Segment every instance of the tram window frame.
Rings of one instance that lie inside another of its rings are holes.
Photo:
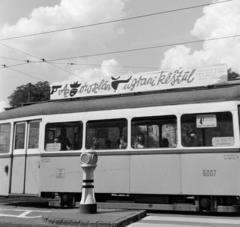
[[[126,149],[127,147],[128,124],[128,120],[125,118],[120,118],[116,119],[112,119],[94,120],[88,121],[86,124],[86,130],[85,147],[86,149],[107,150]],[[120,137],[124,137],[125,142],[125,146],[121,148],[120,147]],[[110,146],[112,147],[107,147],[106,142],[108,140],[110,140]],[[118,127],[118,131],[113,132]],[[96,143],[93,141],[95,139]],[[112,129],[112,133],[111,135],[111,131]]]
[[[239,134],[240,132],[240,105],[238,105],[238,114],[239,128]]]
[[[1,124],[0,125],[0,154],[5,154],[10,152],[10,146],[11,136],[11,132],[12,128],[11,127],[11,123],[3,123]],[[10,126],[6,129],[8,130],[2,130],[3,126],[4,127],[6,126]],[[6,143],[1,143],[4,142]]]
[[[150,116],[133,118],[131,121],[131,147],[134,149],[144,148],[145,149],[169,149],[176,148],[177,146],[178,137],[177,132],[178,125],[177,120],[177,116],[175,115],[165,115],[163,116]],[[146,136],[149,135],[149,131],[148,127],[150,126],[152,127],[155,126],[155,132],[158,126],[158,135]],[[139,134],[143,134],[144,140],[144,144],[138,145],[138,138]],[[166,128],[170,127],[169,128],[168,130],[163,131],[163,126],[165,126],[166,124]],[[158,136],[158,140],[156,140],[155,142],[153,137],[157,138]],[[134,128],[137,127],[139,128]],[[172,131],[171,133],[169,132]]]
[[[16,150],[20,150],[25,149],[25,144],[26,140],[25,142],[26,130],[27,130],[26,128],[26,124],[25,122],[23,123],[17,123],[15,126],[15,138],[14,149]],[[23,128],[23,130],[21,133],[21,128]]]
[[[34,121],[36,122],[29,122],[29,130],[28,145],[28,149],[38,149],[39,147],[39,138],[40,126],[40,122],[38,121]],[[34,130],[35,129],[37,130]]]
[[[181,142],[182,146],[187,148],[190,147],[232,147],[235,143],[234,132],[233,117],[232,113],[228,111],[223,112],[215,112],[199,113],[183,114],[180,119],[181,125]],[[197,116],[201,117],[202,116],[207,116],[216,120],[210,120],[211,123],[209,125],[197,127],[197,120]],[[182,124],[190,124],[184,126]],[[224,128],[221,130],[219,129]],[[213,122],[216,121],[216,123]],[[216,124],[216,126],[213,125]]]
[[[81,150],[82,148],[83,142],[82,144],[83,138],[83,122],[79,121],[73,121],[69,122],[50,122],[45,125],[45,134],[44,149],[46,152],[50,152],[54,151],[59,152],[70,151],[74,151]],[[61,137],[61,133],[65,133],[64,137]]]

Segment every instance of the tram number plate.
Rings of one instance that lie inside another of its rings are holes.
[[[216,176],[216,172],[218,171],[214,170],[203,170],[203,176],[206,177],[215,177]]]

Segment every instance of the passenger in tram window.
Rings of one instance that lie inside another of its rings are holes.
[[[196,147],[201,146],[200,140],[198,138],[195,131],[191,129],[186,132],[187,138],[184,144],[184,146],[189,147]]]
[[[74,143],[74,150],[80,150],[81,149],[81,145],[82,143],[80,139],[77,139]]]
[[[99,141],[97,137],[92,137],[92,145],[90,149],[100,149],[99,145]]]
[[[54,138],[54,143],[59,143],[59,139],[58,138]]]
[[[127,143],[125,142],[125,138],[123,136],[119,138],[121,139],[118,141],[120,141],[119,148],[122,149],[126,149],[127,147]]]
[[[111,145],[112,143],[108,138],[105,142],[105,145],[106,149],[111,149]]]
[[[144,139],[145,141],[144,136],[144,134],[143,133],[139,133],[134,144],[134,148],[141,149],[141,148],[145,148],[144,143]]]
[[[169,147],[169,142],[167,138],[163,138],[161,142],[161,147]]]
[[[60,144],[61,142],[61,150],[70,150],[72,145],[70,141],[66,136],[66,129],[64,128],[62,128],[60,134],[58,138],[59,142]]]

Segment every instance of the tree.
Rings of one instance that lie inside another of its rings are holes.
[[[31,102],[46,101],[50,99],[50,89],[49,82],[45,81],[43,82],[39,82],[35,84],[27,83],[29,84],[18,86],[14,91],[8,98],[9,102],[9,105],[12,107],[16,107],[22,104]]]
[[[231,67],[229,70],[228,68],[228,80],[230,80],[239,79],[240,77],[239,73],[232,71]]]

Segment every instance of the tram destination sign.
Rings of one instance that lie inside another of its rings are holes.
[[[182,88],[205,86],[211,85],[224,84],[228,82],[227,73],[227,65],[215,65],[213,66],[199,68],[187,69],[165,69],[158,71],[146,73],[133,74],[129,74],[120,76],[103,77],[89,80],[81,79],[80,78],[74,81],[56,82],[51,84],[51,89],[50,93],[51,97],[51,100],[82,97],[92,96],[111,95],[131,93],[140,92],[164,90]]]

